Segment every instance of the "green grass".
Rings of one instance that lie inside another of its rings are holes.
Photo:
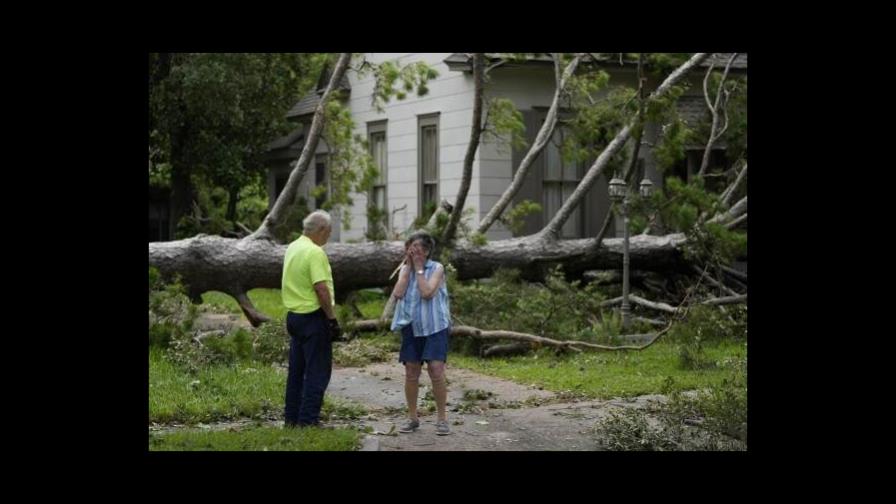
[[[250,427],[232,431],[188,430],[164,434],[151,434],[149,440],[150,451],[352,451],[359,448],[361,433],[353,430],[312,428],[296,429],[285,429],[274,427]]]
[[[231,365],[220,365],[208,366],[193,375],[169,361],[161,349],[150,347],[149,404],[149,418],[150,422],[165,423],[178,422],[188,424],[240,418],[281,417],[283,412],[286,375],[285,370],[256,362],[246,361]],[[362,406],[336,400],[326,395],[321,415],[324,420],[336,418],[356,418],[366,413]]]
[[[195,423],[242,417],[255,417],[283,410],[285,375],[284,371],[259,363],[241,363],[230,366],[226,365],[211,366],[201,369],[194,376],[181,369],[164,357],[163,352],[156,348],[150,348],[150,387],[149,391],[150,421],[162,423],[174,422]]]
[[[281,319],[285,318],[287,310],[282,304],[281,289],[253,289],[247,292],[249,298],[257,309],[264,313],[277,319]],[[208,304],[231,313],[241,314],[243,312],[234,298],[224,293],[216,291],[210,291],[202,294],[203,304]]]
[[[285,318],[287,311],[282,302],[281,289],[253,289],[248,292],[248,296],[258,310],[277,319]],[[359,291],[356,303],[359,309],[363,314],[363,318],[368,319],[376,318],[381,315],[386,302],[385,296],[379,292],[369,291]],[[202,303],[230,313],[241,314],[242,312],[236,300],[224,293],[217,291],[210,291],[202,294]]]
[[[586,352],[570,356],[556,356],[546,349],[534,354],[507,358],[485,359],[453,353],[449,357],[449,364],[483,373],[507,379],[526,385],[534,384],[555,392],[571,392],[584,397],[597,398],[626,397],[648,394],[663,393],[663,386],[668,376],[675,380],[671,390],[692,390],[719,384],[724,379],[732,376],[732,370],[723,364],[709,369],[687,370],[679,368],[679,346],[666,342],[659,342],[645,350],[626,352]],[[746,350],[744,342],[724,341],[716,345],[706,345],[705,354],[709,360],[722,362],[727,358],[745,355]]]
[[[362,313],[364,319],[373,319],[381,316],[386,302],[385,298],[381,299],[358,300],[357,304],[358,308]]]

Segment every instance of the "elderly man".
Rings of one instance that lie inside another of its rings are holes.
[[[332,341],[340,338],[341,332],[334,313],[334,290],[331,269],[327,256],[322,247],[328,241],[331,231],[331,217],[327,212],[318,210],[308,215],[303,222],[303,235],[289,245],[285,254],[282,278],[282,301],[288,312],[286,321],[287,330],[291,337],[285,404],[285,427],[300,427],[320,425],[319,417],[325,391],[330,381],[332,365]]]

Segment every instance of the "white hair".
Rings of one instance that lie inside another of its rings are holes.
[[[331,217],[329,213],[323,210],[316,210],[307,216],[303,221],[303,231],[306,235],[315,233],[326,227],[331,226]]]

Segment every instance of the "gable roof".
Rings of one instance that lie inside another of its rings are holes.
[[[301,126],[284,136],[278,138],[268,144],[266,150],[273,150],[285,148],[292,146],[297,143],[297,148],[302,148],[304,137],[304,127]]]
[[[287,112],[286,116],[290,119],[313,113],[315,110],[320,100],[321,93],[316,91],[308,94],[299,101]]]
[[[286,117],[289,119],[295,119],[306,115],[313,114],[327,85],[332,74],[328,65],[322,71],[318,81],[316,90],[307,94],[300,100],[287,112]],[[347,73],[345,73],[336,89],[345,91],[350,94],[351,88]]]

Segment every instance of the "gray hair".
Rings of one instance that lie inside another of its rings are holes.
[[[435,240],[429,233],[423,230],[417,230],[409,236],[405,243],[406,247],[410,245],[415,241],[420,240],[422,245],[426,252],[427,258],[430,256],[435,246]]]
[[[316,210],[303,219],[303,233],[307,235],[315,233],[331,225],[331,217],[329,213],[323,210]]]

